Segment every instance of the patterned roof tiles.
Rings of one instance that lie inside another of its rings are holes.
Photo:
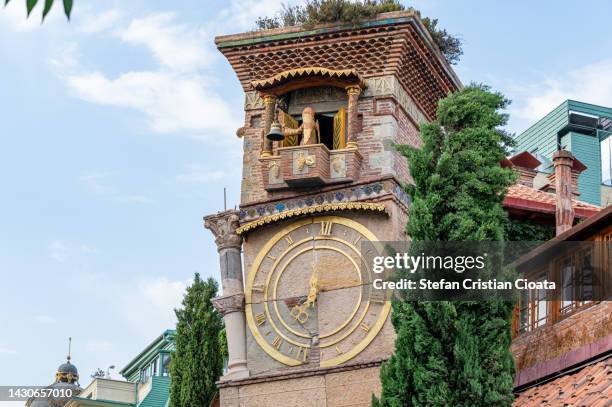
[[[549,382],[529,388],[518,394],[513,406],[520,407],[543,406],[547,407],[570,406],[608,407],[612,405],[612,355],[606,359],[586,366],[576,372],[564,375]]]
[[[506,207],[546,213],[555,213],[556,198],[555,194],[538,190],[521,184],[516,184],[509,187],[504,202],[504,206]],[[576,216],[580,218],[586,218],[599,212],[601,207],[577,200],[573,200],[573,204]]]

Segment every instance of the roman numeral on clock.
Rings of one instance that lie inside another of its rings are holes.
[[[297,359],[301,359],[304,362],[306,362],[308,358],[307,348],[303,347],[299,347],[295,350],[297,351],[296,357]]]
[[[275,349],[279,350],[281,346],[282,342],[282,339],[278,336],[277,335],[273,341],[272,340],[272,345]]]
[[[255,319],[257,326],[260,326],[266,322],[266,317],[264,313],[259,313],[255,315]]]
[[[384,303],[386,300],[386,293],[384,290],[372,288],[371,287],[370,297],[370,301],[374,302],[375,303]]]
[[[264,286],[262,285],[253,285],[252,290],[254,292],[256,292],[263,293],[264,289]]]
[[[291,236],[290,235],[286,235],[288,236],[285,236],[285,239],[289,245],[290,247],[294,242]]]
[[[368,332],[369,332],[370,328],[366,323],[362,322],[360,325],[360,327],[363,331]]]
[[[321,224],[320,235],[325,236],[327,236],[331,235],[331,234],[333,223],[332,221],[322,221]]]

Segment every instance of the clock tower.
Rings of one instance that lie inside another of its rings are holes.
[[[401,185],[410,182],[406,161],[394,148],[394,144],[420,145],[419,124],[434,119],[438,99],[462,86],[415,12],[408,11],[382,14],[356,25],[348,24],[285,28],[218,37],[215,44],[231,64],[245,92],[245,123],[236,133],[243,139],[243,171],[240,209],[207,216],[204,225],[214,233],[220,257],[223,295],[212,301],[225,319],[229,353],[228,370],[219,383],[221,406],[369,406],[371,394],[379,392],[379,366],[393,351],[394,333],[390,318],[390,303],[371,289],[372,272],[361,266],[361,243],[368,241],[392,241],[408,239],[404,232],[410,202]]]

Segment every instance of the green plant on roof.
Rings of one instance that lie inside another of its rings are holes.
[[[355,25],[365,19],[371,18],[381,13],[405,10],[408,9],[397,0],[360,0],[356,1],[344,0],[306,0],[305,5],[283,5],[280,11],[271,17],[267,16],[259,17],[256,22],[257,29],[262,30],[299,25],[312,26],[319,24],[339,22],[349,22]],[[425,17],[421,19],[434,41],[449,63],[454,64],[458,62],[463,52],[461,39],[450,34],[444,29],[438,28],[438,20]],[[420,16],[419,11],[414,11]]]

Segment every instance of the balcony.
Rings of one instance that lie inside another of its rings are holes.
[[[277,155],[260,159],[262,166],[265,190],[272,191],[293,188],[319,187],[332,184],[353,182],[357,179],[362,160],[361,154],[354,148],[339,149],[330,151],[324,144],[315,144],[302,146],[282,147],[277,150]]]

